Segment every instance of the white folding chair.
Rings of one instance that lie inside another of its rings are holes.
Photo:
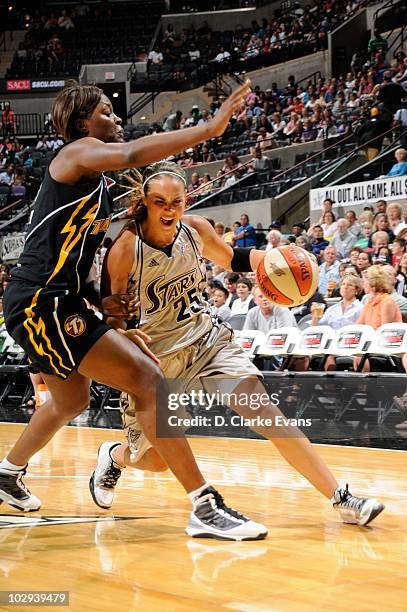
[[[329,326],[322,325],[320,326],[311,326],[303,330],[302,330],[295,347],[294,352],[296,356],[317,356],[329,354],[330,347],[336,341],[336,332]]]
[[[264,341],[266,336],[265,336],[264,332],[257,330],[235,330],[234,335],[235,342],[247,353],[250,359],[254,359],[256,355],[256,350]]]
[[[369,352],[380,355],[401,355],[407,352],[407,323],[389,323],[381,325],[376,331],[375,339]]]
[[[335,341],[332,344],[331,354],[338,356],[346,356],[353,357],[368,354],[375,339],[375,331],[371,326],[359,324],[350,324],[338,330]]]
[[[298,338],[299,330],[295,327],[282,327],[278,329],[270,330],[267,334],[262,344],[257,348],[257,354],[262,357],[285,356],[292,355]]]

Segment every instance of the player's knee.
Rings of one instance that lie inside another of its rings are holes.
[[[145,407],[149,404],[153,403],[155,405],[157,399],[157,394],[165,390],[166,386],[165,379],[163,372],[155,363],[151,362],[146,370],[142,371],[138,369],[134,376],[134,389],[133,394]]]
[[[89,407],[90,399],[89,394],[82,397],[78,396],[72,397],[70,401],[58,402],[53,401],[53,406],[55,411],[61,416],[69,420],[73,419],[78,416],[83,412]]]

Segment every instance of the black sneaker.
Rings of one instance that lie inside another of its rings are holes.
[[[253,521],[234,510],[226,506],[222,497],[213,487],[208,486],[199,496],[194,502],[194,508],[191,513],[186,533],[192,537],[209,538],[238,541],[247,540],[257,540],[264,539],[267,535],[267,528],[264,526]]]
[[[38,510],[41,506],[41,501],[29,491],[24,482],[22,477],[26,474],[27,465],[22,470],[14,471],[3,468],[0,468],[0,503],[5,502],[17,509],[28,512]]]
[[[349,491],[347,484],[345,489],[338,488],[335,492],[332,500],[334,508],[338,510],[342,518],[345,523],[356,524],[363,526],[368,524],[377,516],[382,512],[385,506],[375,499],[372,499],[353,496]]]

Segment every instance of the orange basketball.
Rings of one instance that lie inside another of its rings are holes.
[[[319,271],[317,261],[313,254],[293,244],[275,248],[267,252],[264,259],[257,268],[257,278],[258,286],[265,297],[274,303],[283,306],[292,307],[300,305],[310,299],[315,292],[318,285]]]

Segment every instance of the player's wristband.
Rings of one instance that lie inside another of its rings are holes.
[[[237,272],[248,272],[253,271],[250,262],[250,254],[251,248],[241,248],[237,247],[233,249],[234,253],[231,263],[231,267],[232,271]]]

